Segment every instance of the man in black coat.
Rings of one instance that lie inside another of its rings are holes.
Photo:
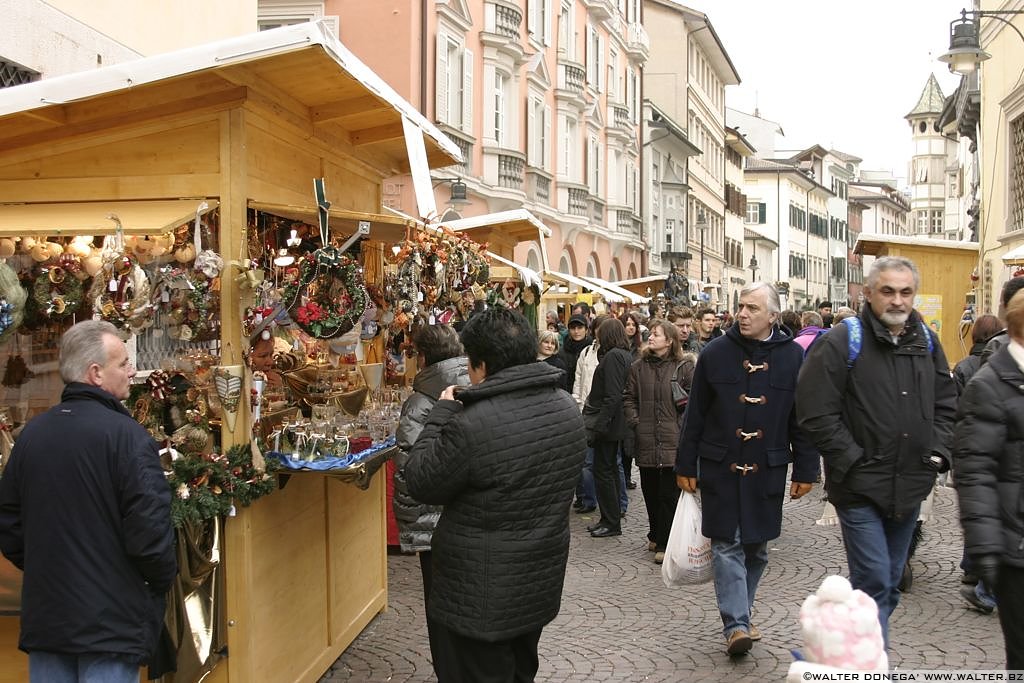
[[[468,358],[471,386],[458,390],[448,386],[430,413],[404,467],[409,493],[422,502],[445,506],[432,539],[433,583],[427,609],[435,671],[440,683],[503,680],[532,681],[539,667],[537,651],[542,629],[559,611],[569,546],[568,511],[587,445],[582,418],[575,402],[563,388],[561,371],[537,359],[537,334],[519,312],[495,306],[472,318],[462,331],[462,342]]]
[[[825,462],[827,493],[839,516],[852,586],[871,595],[878,605],[882,631],[888,645],[888,620],[899,601],[898,585],[909,550],[921,503],[933,489],[936,474],[949,469],[952,430],[956,407],[956,391],[939,339],[925,327],[912,302],[921,282],[915,264],[906,258],[885,257],[874,260],[863,289],[866,301],[859,318],[848,319],[818,339],[811,348],[801,370],[797,391],[797,406],[800,425],[817,446]],[[860,351],[854,354],[859,337]]]
[[[1012,297],[1006,309],[1008,340],[972,378],[960,400],[955,440],[954,455],[961,521],[964,532],[966,549],[974,570],[986,586],[995,589],[1000,621],[1004,635],[1007,670],[1024,670],[1024,516],[1020,507],[1024,494],[1024,290]]]
[[[65,386],[60,404],[30,421],[19,436],[0,482],[0,552],[24,572],[19,648],[28,652],[31,682],[93,681],[138,683],[140,664],[147,661],[155,650],[164,614],[165,597],[177,572],[173,531],[170,520],[170,492],[160,464],[156,443],[122,406],[135,371],[114,325],[90,319],[72,326],[62,337],[58,367]]]
[[[794,500],[808,493],[819,472],[819,456],[797,428],[793,394],[804,351],[777,324],[781,312],[778,292],[768,283],[755,283],[741,290],[736,322],[722,337],[711,340],[698,358],[678,448],[675,469],[680,489],[695,494],[699,483],[703,510],[702,533],[711,539],[717,600],[729,655],[746,653],[761,634],[749,621],[758,583],[767,563],[767,541],[779,537],[789,463],[794,462],[790,495]]]

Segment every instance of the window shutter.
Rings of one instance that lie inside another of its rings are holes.
[[[600,92],[604,92],[606,77],[604,65],[604,55],[606,48],[606,39],[604,36],[598,35],[598,52],[596,57],[597,75],[597,87]]]
[[[531,166],[537,166],[538,162],[539,130],[537,125],[536,116],[538,99],[531,97],[527,104],[527,164]]]
[[[766,224],[766,203],[758,203],[758,224]]]
[[[552,42],[551,39],[551,6],[554,0],[544,0],[542,12],[540,19],[542,23],[543,42],[545,46],[550,46]]]
[[[435,117],[438,122],[447,122],[449,117],[448,110],[448,91],[447,87],[448,77],[448,42],[446,34],[439,32],[437,36],[436,47],[435,100]]]
[[[553,141],[551,136],[552,112],[550,105],[545,105],[543,112],[544,119],[543,124],[543,138],[540,150],[540,160],[541,166],[544,170],[548,170],[550,166],[550,148],[553,147]]]
[[[468,134],[472,134],[473,126],[473,104],[474,100],[473,91],[473,71],[474,67],[473,54],[471,50],[465,49],[463,53],[462,114],[461,129]]]
[[[537,36],[538,28],[538,12],[540,0],[529,0],[528,15],[528,24],[527,26],[529,34],[535,37]]]
[[[594,77],[596,66],[596,54],[594,42],[594,30],[589,23],[586,29],[586,68],[588,81]],[[596,87],[596,83],[592,84]]]

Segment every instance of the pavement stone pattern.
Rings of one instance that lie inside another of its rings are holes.
[[[666,588],[646,544],[647,519],[640,489],[629,491],[630,503],[622,536],[595,540],[584,530],[597,516],[571,514],[572,540],[560,615],[545,628],[540,642],[540,667],[536,680],[549,683],[611,681],[670,683],[682,681],[782,681],[792,660],[791,649],[802,646],[797,614],[803,601],[829,573],[847,573],[839,526],[816,526],[823,507],[821,485],[802,499],[784,503],[783,535],[769,544],[769,565],[761,581],[753,619],[765,636],[746,656],[731,658],[726,654],[712,583],[686,588]],[[985,615],[967,608],[959,594],[962,541],[954,489],[938,487],[932,517],[924,526],[924,537],[913,560],[914,582],[890,621],[890,667],[902,669],[1004,669],[1004,647],[997,614]],[[377,616],[325,674],[320,683],[421,683],[436,680],[431,667],[418,560],[413,555],[389,554],[389,609]]]

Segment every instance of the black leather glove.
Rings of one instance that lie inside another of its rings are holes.
[[[971,556],[971,566],[973,571],[985,585],[989,591],[994,593],[996,588],[998,577],[1000,560],[998,555],[994,554]]]

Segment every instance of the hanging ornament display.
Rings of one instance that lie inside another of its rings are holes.
[[[115,234],[105,238],[101,256],[102,264],[93,281],[89,294],[96,315],[123,330],[137,333],[151,325],[153,308],[150,298],[151,286],[148,277],[135,256],[127,251],[120,222],[116,217],[111,217],[117,225]]]
[[[243,365],[232,365],[228,366],[220,366],[213,369],[213,377],[214,383],[222,408],[224,421],[230,432],[234,432],[238,408],[242,391]]]
[[[223,267],[223,259],[211,249],[202,250],[202,230],[201,215],[208,207],[204,201],[198,206],[192,232],[193,241],[180,246],[174,252],[178,265],[171,264],[158,269],[159,276],[154,291],[153,301],[158,311],[167,318],[168,326],[166,332],[173,339],[189,342],[206,341],[220,338],[220,273]],[[175,235],[186,233],[188,228],[175,230]],[[216,220],[212,213],[209,220]],[[191,266],[187,265],[190,260],[194,260]]]
[[[83,283],[76,278],[59,265],[39,267],[32,283],[32,297],[38,313],[46,318],[53,320],[59,320],[73,315],[79,308],[83,301]]]
[[[341,253],[333,247],[325,247],[304,255],[299,259],[297,276],[287,283],[283,295],[283,300],[293,321],[309,335],[321,339],[331,339],[342,335],[353,329],[362,316],[368,299],[358,262]]]

